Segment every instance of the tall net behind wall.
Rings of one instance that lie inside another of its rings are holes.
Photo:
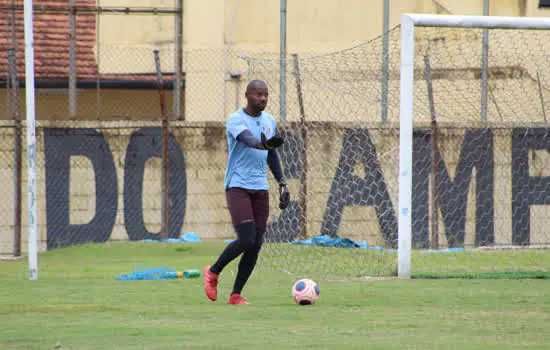
[[[547,106],[550,96],[548,85],[548,31],[490,30],[489,35],[485,86],[481,29],[417,28],[415,33],[414,106],[412,213],[413,256],[412,273],[440,273],[451,274],[532,271],[547,268],[550,264],[546,248],[550,241],[545,222],[550,185],[546,172],[548,157],[548,131]],[[286,176],[290,179],[294,202],[288,212],[282,212],[268,232],[265,265],[291,271],[303,271],[355,276],[394,273],[397,232],[400,32],[397,28],[389,33],[388,59],[385,63],[383,37],[348,50],[311,58],[289,57],[286,61],[286,85],[280,89],[281,61],[247,57],[250,79],[263,79],[269,84],[271,111],[280,115],[279,101],[286,103],[286,120],[279,122],[280,131],[289,141],[282,150]],[[363,243],[364,249],[337,249],[323,246],[321,235]],[[296,239],[314,244],[283,246],[279,243]],[[279,92],[286,90],[286,99],[281,100]]]
[[[284,211],[278,210],[278,197],[273,190],[271,208],[275,215],[267,230],[266,244],[262,254],[263,267],[301,274],[325,274],[339,276],[363,276],[394,274],[397,242],[397,221],[396,217],[398,154],[398,112],[399,30],[388,32],[389,46],[384,51],[383,36],[346,50],[314,57],[291,56],[282,64],[286,71],[286,80],[280,85],[281,60],[244,57],[248,65],[248,79],[260,79],[267,82],[270,94],[268,110],[278,118],[278,131],[287,141],[280,151],[285,174],[292,196],[290,207]]]

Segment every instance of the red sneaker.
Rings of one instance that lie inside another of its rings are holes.
[[[240,304],[244,305],[248,305],[249,303],[239,294],[232,294],[229,299],[228,302],[228,304],[232,304],[236,305]]]
[[[205,292],[208,298],[212,301],[216,301],[217,299],[217,288],[219,275],[215,274],[210,271],[211,266],[207,266],[204,270],[204,286]]]

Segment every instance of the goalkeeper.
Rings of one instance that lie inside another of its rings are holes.
[[[237,111],[230,116],[226,125],[226,132],[229,154],[224,183],[227,204],[237,236],[224,250],[214,264],[204,269],[204,286],[207,297],[214,302],[217,298],[217,287],[219,275],[228,264],[242,254],[232,292],[227,304],[249,304],[240,294],[255,266],[263,242],[269,211],[269,195],[266,169],[268,165],[279,185],[279,207],[284,210],[290,202],[290,195],[284,179],[279,157],[276,149],[284,143],[284,139],[276,135],[276,122],[273,116],[265,112],[268,98],[268,89],[265,81],[253,80],[248,84],[245,94],[248,106]]]

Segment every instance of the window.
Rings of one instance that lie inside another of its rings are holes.
[[[550,8],[550,0],[539,0],[539,8]]]

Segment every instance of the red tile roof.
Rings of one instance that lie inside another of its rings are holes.
[[[69,48],[70,38],[69,13],[58,11],[41,11],[36,8],[44,5],[51,10],[52,8],[67,9],[69,5],[69,0],[35,0],[33,17],[35,69],[35,80],[56,80],[69,79]],[[25,0],[15,0],[16,11],[0,10],[0,80],[6,80],[8,73],[8,49],[13,47],[12,35],[15,37],[17,74],[19,81],[23,80],[25,68],[24,15],[22,9]],[[97,80],[98,66],[94,51],[96,40],[96,14],[92,12],[85,12],[81,11],[76,14],[76,47],[77,81],[93,81]],[[156,76],[152,74],[131,75],[127,74],[110,74],[101,75],[101,79],[134,80],[155,80]],[[96,8],[96,0],[76,0],[76,7],[81,8]],[[11,6],[13,0],[3,0],[3,7]],[[15,21],[14,33],[12,34],[12,25],[13,17]],[[165,78],[171,79],[171,74]]]
[[[69,78],[69,14],[60,12],[42,12],[35,10],[33,14],[34,40],[35,72],[35,79],[50,79]],[[94,49],[96,37],[96,18],[94,13],[83,12],[76,14],[76,39],[77,75],[78,79],[95,79],[97,71],[97,63],[95,58]],[[18,77],[23,77],[25,71],[24,15],[22,11],[0,12],[0,76],[7,77],[7,49],[13,47],[11,26],[13,15],[15,18],[15,33],[17,68]],[[34,2],[35,5],[45,5],[51,8],[67,8],[70,0],[39,0]],[[95,1],[76,0],[76,5],[83,7],[95,7]],[[15,6],[23,7],[24,0],[15,0]]]

